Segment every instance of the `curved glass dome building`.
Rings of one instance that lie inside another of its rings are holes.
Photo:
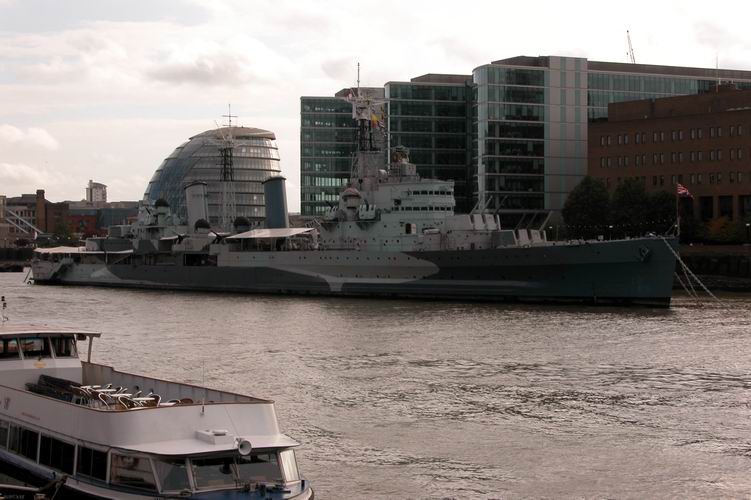
[[[171,211],[183,220],[187,220],[184,186],[195,181],[206,182],[210,223],[214,226],[220,225],[222,213],[222,156],[221,149],[227,145],[225,138],[231,134],[233,147],[232,155],[236,216],[243,216],[253,222],[262,220],[265,216],[263,180],[281,173],[278,150],[273,132],[255,128],[239,127],[226,127],[207,131],[192,137],[174,150],[157,169],[149,183],[143,199],[152,203],[163,197],[169,204]]]

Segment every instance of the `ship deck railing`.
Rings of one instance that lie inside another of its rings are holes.
[[[270,401],[249,396],[183,383],[169,381],[118,371],[108,366],[86,362],[82,362],[82,383],[41,375],[36,383],[27,383],[26,388],[31,392],[70,403],[104,411],[124,411],[151,408],[160,408],[184,405],[206,405],[236,403],[270,403]]]

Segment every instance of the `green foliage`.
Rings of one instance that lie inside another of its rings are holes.
[[[637,235],[645,231],[646,224],[649,220],[650,204],[650,198],[646,191],[643,183],[637,179],[624,179],[616,188],[613,194],[611,205],[611,222],[616,230],[616,234],[620,236],[627,235]]]
[[[610,201],[606,186],[602,181],[586,176],[572,191],[568,196],[562,210],[562,215],[567,226],[567,237],[578,237],[591,238],[606,231],[609,222],[610,206]]]

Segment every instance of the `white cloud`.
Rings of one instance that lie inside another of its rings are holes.
[[[34,192],[38,189],[44,189],[49,190],[67,182],[65,175],[63,173],[51,170],[46,167],[34,167],[21,163],[4,163],[0,162],[0,177],[3,181],[3,194],[12,195],[24,193]]]
[[[0,124],[0,142],[5,142],[11,144],[17,144],[34,147],[40,147],[49,150],[56,150],[60,147],[58,141],[48,132],[44,128],[31,127],[24,130],[8,124]]]

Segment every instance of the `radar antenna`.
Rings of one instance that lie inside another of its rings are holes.
[[[228,114],[221,117],[227,118],[227,123],[223,124],[223,128],[219,128],[222,139],[222,144],[219,149],[220,155],[221,208],[221,219],[220,224],[223,230],[227,231],[231,231],[236,215],[235,190],[234,180],[233,154],[234,146],[232,124],[232,119],[238,116],[231,113],[231,104],[228,104]]]

